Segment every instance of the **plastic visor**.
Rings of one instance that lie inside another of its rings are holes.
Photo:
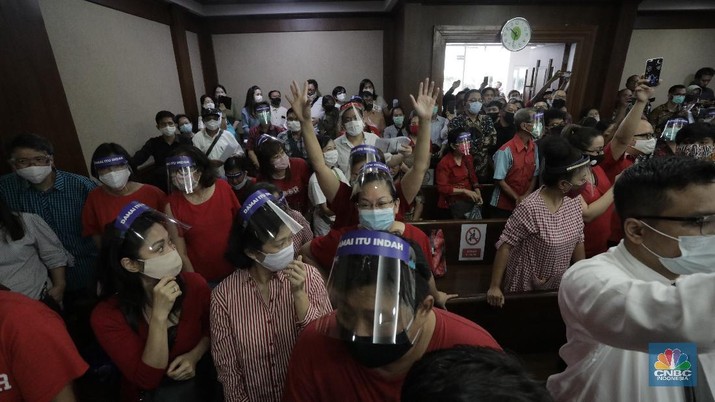
[[[128,165],[128,161],[124,157],[120,155],[113,155],[105,157],[93,161],[93,164],[96,170],[108,168],[114,166],[119,166]]]
[[[416,298],[414,260],[414,253],[407,242],[401,238],[385,232],[365,230],[356,230],[344,234],[340,241],[327,286],[331,302],[336,311],[319,319],[317,326],[319,331],[334,338],[352,341],[370,342],[376,344],[390,344],[405,343],[405,339],[398,338],[398,334],[410,327],[414,317]]]
[[[384,157],[381,156],[377,147],[365,144],[361,144],[352,148],[350,153],[349,160],[349,172],[352,172],[352,166],[358,161],[365,161],[366,163],[373,162],[384,162]],[[359,171],[360,167],[357,169],[359,173]]]
[[[296,234],[304,228],[276,204],[277,200],[272,194],[265,190],[258,190],[247,197],[239,213],[245,227],[249,228],[255,232],[262,241],[274,239],[278,236],[278,231],[281,227],[276,227],[276,221],[279,220],[290,230],[292,234]]]
[[[661,134],[661,138],[667,141],[675,141],[676,136],[679,131],[689,123],[686,119],[678,118],[676,119],[672,119],[667,121],[663,130]]]
[[[395,189],[391,172],[389,167],[383,163],[379,162],[369,162],[364,164],[358,174],[356,179],[353,183],[352,188],[352,197],[355,197],[362,192],[364,186],[375,181],[385,181],[393,190]]]
[[[123,238],[129,233],[145,241],[144,235],[134,230],[132,226],[136,219],[146,213],[151,213],[152,219],[168,228],[169,225],[174,225],[177,229],[184,230],[189,230],[191,226],[179,221],[144,204],[136,201],[132,201],[123,207],[114,222],[114,227],[119,230]],[[151,244],[149,248],[151,249]]]
[[[340,107],[339,117],[340,127],[341,130],[345,130],[345,124],[343,121],[343,116],[347,111],[352,110],[354,111],[354,119],[360,123],[364,128],[365,124],[362,117],[364,109],[363,105],[359,101],[353,100],[357,97],[353,97],[350,101],[344,104]]]
[[[532,135],[535,138],[539,138],[543,135],[544,131],[544,123],[543,112],[539,112],[534,114],[533,118],[533,122]]]
[[[191,156],[180,156],[167,157],[166,162],[167,176],[169,182],[167,188],[171,189],[175,188],[187,194],[193,193],[198,187],[200,175]]]

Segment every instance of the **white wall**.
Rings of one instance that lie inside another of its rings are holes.
[[[205,90],[203,73],[200,55],[198,36],[196,33],[186,31],[186,33],[189,51],[190,63],[196,96],[196,104],[200,109],[199,100],[201,95],[203,95]],[[207,90],[211,92],[211,88]]]
[[[661,75],[662,83],[656,90],[656,106],[663,103],[667,100],[667,91],[670,86],[678,84],[686,85],[691,81],[695,72],[702,67],[715,67],[715,46],[712,41],[715,36],[715,29],[660,29],[656,30],[633,30],[620,85],[620,88],[624,88],[626,79],[631,75],[644,73],[646,59],[657,57],[664,57]],[[711,83],[710,88],[715,84]]]
[[[334,87],[340,85],[345,87],[349,94],[356,94],[360,81],[364,78],[370,78],[374,83],[378,94],[383,95],[383,44],[382,31],[345,31],[325,32],[264,33],[213,35],[213,41],[219,82],[226,87],[229,94],[239,106],[243,107],[247,90],[253,85],[259,85],[266,99],[270,90],[277,89],[283,93],[283,106],[289,107],[286,98],[291,80],[303,81],[312,78],[317,80],[322,94],[331,94]]]
[[[155,127],[154,116],[160,110],[183,111],[178,75],[169,26],[134,16],[82,0],[40,0],[41,10],[86,162],[89,167],[89,160],[96,147],[103,142],[115,142],[121,144],[132,154],[150,137],[159,134]]]
[[[545,78],[548,74],[549,59],[553,59],[552,65],[554,73],[561,69],[565,47],[565,44],[533,44],[517,52],[512,53],[508,70],[509,74],[509,81],[507,84],[507,88],[522,91],[524,86],[514,87],[513,73],[516,68],[527,67],[529,72],[529,80],[528,85],[531,79],[532,68],[536,67],[537,60],[541,61],[536,83],[532,93],[536,93],[544,84],[546,80]]]

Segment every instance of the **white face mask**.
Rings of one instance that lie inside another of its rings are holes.
[[[16,170],[16,173],[22,178],[34,184],[39,184],[45,180],[49,176],[52,171],[52,165],[46,166],[31,166],[24,168]]]
[[[177,250],[175,249],[165,254],[145,260],[138,260],[144,262],[144,269],[142,274],[148,277],[158,280],[168,276],[175,276],[180,273],[183,265],[181,258]]]
[[[248,175],[246,174],[244,174],[244,178],[243,179],[240,183],[232,185],[232,188],[236,190],[239,190],[245,186],[245,185],[248,181]]]
[[[267,269],[273,272],[283,271],[287,266],[294,258],[294,251],[293,244],[291,243],[276,253],[271,253],[269,254],[261,252],[264,256],[263,262],[258,262]]]
[[[347,133],[351,136],[357,136],[363,133],[364,125],[361,120],[355,120],[345,123],[345,125],[344,125]]]
[[[130,176],[130,169],[126,168],[118,171],[113,171],[99,176],[99,179],[102,183],[115,190],[119,190],[123,189],[126,185]]]
[[[332,168],[333,167],[337,164],[338,158],[339,157],[337,149],[334,149],[323,153],[325,154],[324,155],[326,165]]]
[[[212,131],[215,130],[216,130],[219,128],[220,124],[219,120],[209,120],[205,122],[206,128]]]
[[[287,129],[292,132],[299,132],[301,128],[301,124],[300,121],[294,120],[288,120],[286,124],[287,125]]]
[[[669,258],[660,256],[642,244],[645,249],[658,258],[662,265],[673,273],[680,275],[686,275],[698,273],[715,273],[715,235],[682,236],[674,237],[659,231],[642,221],[643,224],[657,233],[668,238],[679,242],[679,248],[682,256]]]
[[[213,103],[206,103],[204,106],[205,109],[213,109],[215,108],[215,104]]]
[[[345,101],[347,97],[346,93],[341,93],[337,95],[337,100],[342,103],[343,102]]]
[[[655,149],[657,140],[654,138],[644,140],[636,140],[633,148],[634,148],[644,154],[648,155],[652,154]]]
[[[254,101],[255,103],[259,103],[263,101],[263,99],[262,95],[255,95],[254,97]]]
[[[175,135],[176,131],[176,127],[174,126],[167,126],[162,128],[161,127],[160,132],[165,136],[170,137]]]

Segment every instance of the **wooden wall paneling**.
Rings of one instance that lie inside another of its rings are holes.
[[[198,92],[205,94],[210,92],[218,83],[218,76],[212,36],[209,30],[208,22],[205,19],[202,23],[203,27],[198,35],[199,48],[202,68],[204,81],[204,88]]]
[[[85,0],[93,3],[117,10],[129,14],[164,24],[171,25],[171,15],[169,9],[170,5],[165,2],[157,0]]]
[[[197,98],[191,67],[187,38],[186,31],[186,21],[185,11],[176,6],[171,5],[171,15],[172,19],[170,27],[172,40],[178,73],[179,81],[184,109],[184,112],[190,116],[198,116]]]
[[[304,16],[299,15],[266,17],[260,16],[208,17],[203,19],[210,28],[210,34],[260,33],[271,32],[292,32],[325,31],[366,30],[382,30],[390,19],[389,15],[368,13],[362,14],[354,13],[347,16],[337,16],[333,15],[325,16],[318,15]]]
[[[639,11],[635,20],[634,29],[710,29],[715,28],[715,10],[669,10],[667,11]]]
[[[590,25],[580,26],[549,26],[532,26],[532,43],[570,43],[576,45],[575,57],[569,88],[569,108],[572,112],[579,111],[583,104],[586,91],[586,84],[590,75],[592,55],[594,50],[598,27]],[[479,42],[490,43],[498,42],[498,36],[501,26],[434,26],[433,37],[431,75],[436,82],[443,82],[444,78],[445,49],[447,43]]]
[[[38,0],[3,0],[0,11],[0,91],[3,101],[0,111],[0,118],[3,124],[2,140],[6,141],[22,132],[33,132],[47,137],[55,146],[55,162],[58,168],[87,176],[87,168],[82,156],[81,146],[71,114],[67,99],[41,12]],[[0,163],[2,173],[8,172],[10,167],[5,163]]]

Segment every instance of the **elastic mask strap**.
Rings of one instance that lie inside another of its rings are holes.
[[[654,228],[645,222],[641,220],[640,222],[652,230],[661,235],[675,241],[680,242],[679,238],[677,238],[662,232]]]

